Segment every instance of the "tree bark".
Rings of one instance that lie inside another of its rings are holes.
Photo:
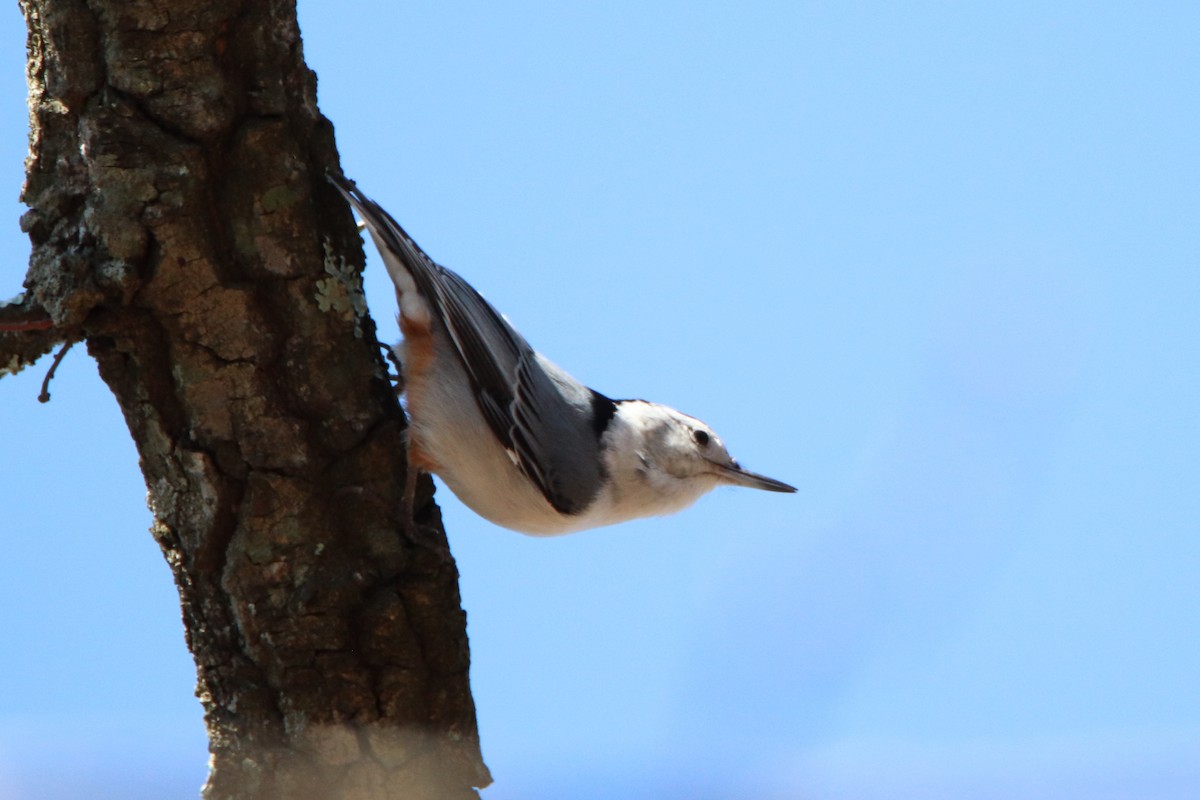
[[[188,645],[194,655],[212,755],[206,798],[467,798],[490,780],[482,761],[468,679],[468,647],[457,579],[428,478],[421,480],[413,529],[400,519],[405,421],[390,385],[361,290],[362,247],[348,209],[323,177],[338,165],[332,128],[316,109],[315,78],[304,64],[293,2],[270,0],[20,0],[28,25],[31,142],[22,225],[32,240],[24,318],[53,322],[0,335],[0,354],[25,352],[19,367],[57,341],[83,338],[120,405],[139,452],[159,543],[179,588]]]

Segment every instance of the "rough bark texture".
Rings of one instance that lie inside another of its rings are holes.
[[[57,334],[36,330],[2,335],[39,337],[41,352],[56,340],[84,337],[136,440],[155,518],[153,531],[175,576],[210,736],[212,759],[207,798],[464,798],[489,780],[481,759],[468,677],[468,649],[456,575],[427,479],[421,481],[416,530],[405,530],[399,512],[404,476],[403,417],[391,390],[360,289],[361,246],[349,212],[322,176],[337,163],[331,126],[316,110],[314,77],[303,61],[294,3],[278,0],[21,0],[29,29],[28,71],[32,128],[23,224],[32,241],[26,318],[51,318]]]

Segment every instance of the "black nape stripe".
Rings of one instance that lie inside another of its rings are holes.
[[[617,408],[616,402],[592,389],[592,396],[591,403],[593,430],[598,440],[603,435],[616,412]]]

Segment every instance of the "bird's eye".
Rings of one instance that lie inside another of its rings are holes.
[[[710,441],[710,436],[706,431],[700,430],[693,430],[692,436],[695,442],[701,447],[707,447]]]

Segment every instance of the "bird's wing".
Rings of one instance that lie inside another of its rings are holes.
[[[593,428],[594,408],[612,402],[582,385],[535,353],[523,337],[464,279],[430,259],[387,212],[356,189],[353,183],[331,175],[330,180],[354,207],[372,232],[390,272],[400,268],[410,275],[419,293],[428,300],[446,329],[474,390],[476,403],[494,434],[516,463],[556,510],[565,514],[581,513],[597,497],[603,477],[597,430]]]

